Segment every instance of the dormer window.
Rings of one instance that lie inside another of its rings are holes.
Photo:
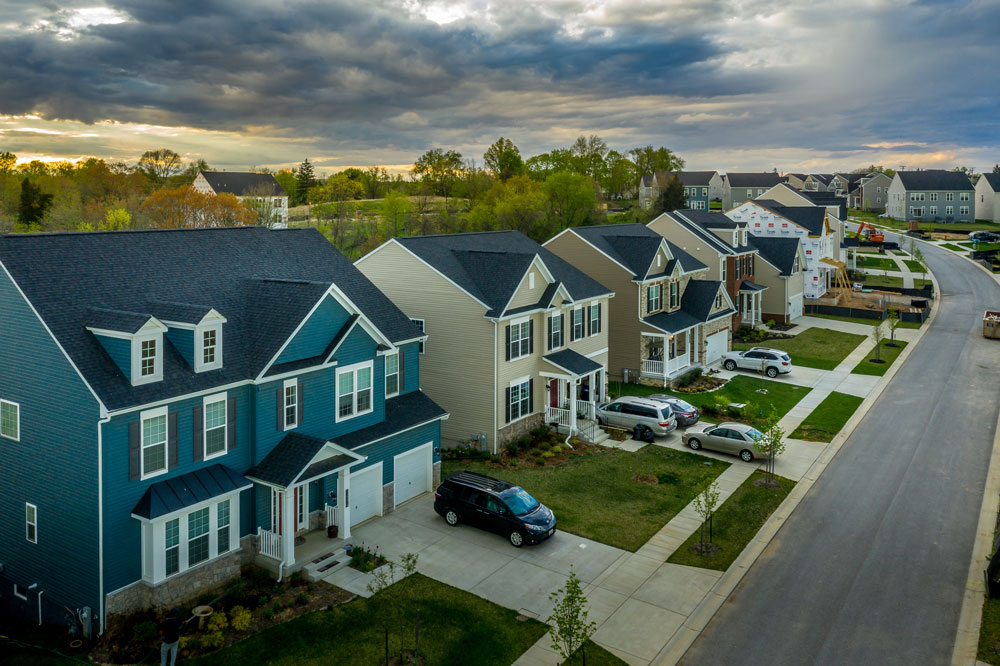
[[[733,230],[732,240],[732,244],[735,248],[738,245],[737,240],[738,234],[737,230]]]
[[[134,386],[163,380],[163,336],[161,332],[150,334],[138,334],[133,336],[131,344],[132,350],[132,361],[131,382]]]
[[[222,358],[222,324],[213,324],[208,326],[200,325],[195,329],[195,372],[203,372],[223,367]]]
[[[157,354],[157,342],[155,338],[148,340],[142,340],[140,343],[141,348],[140,359],[140,377],[151,377],[155,375]]]
[[[211,364],[215,362],[216,354],[217,334],[217,330],[212,329],[210,330],[203,331],[202,362],[204,364]]]

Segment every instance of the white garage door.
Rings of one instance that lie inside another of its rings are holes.
[[[798,294],[791,297],[789,303],[789,315],[790,319],[795,319],[803,315],[803,298],[802,294]]]
[[[394,457],[394,484],[395,504],[397,505],[430,490],[431,478],[430,474],[432,458],[431,446],[428,444],[403,454]]]
[[[706,337],[707,348],[705,365],[709,364],[721,358],[722,354],[727,351],[728,335],[728,330],[722,330]]]
[[[350,475],[350,507],[351,511],[350,520],[352,526],[379,514],[381,501],[381,485],[382,473],[381,464],[377,464]]]

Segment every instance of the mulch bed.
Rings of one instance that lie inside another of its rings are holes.
[[[769,340],[782,339],[790,339],[795,336],[769,331],[763,331],[763,336],[757,333],[751,333],[744,335],[739,334],[738,332],[733,334],[733,342],[748,343],[761,343]]]
[[[796,328],[798,324],[786,323],[779,323],[777,322],[772,325],[768,328],[772,330],[783,331],[787,331]]]
[[[699,393],[713,391],[725,385],[727,381],[717,377],[703,376],[684,387],[678,387],[673,390],[679,393]]]

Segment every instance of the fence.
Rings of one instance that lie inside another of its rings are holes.
[[[281,536],[270,531],[258,527],[259,546],[260,554],[279,560],[283,560],[282,545],[282,540]]]
[[[877,310],[859,309],[837,306],[813,304],[808,304],[804,306],[806,314],[821,314],[866,319],[874,321],[884,321],[887,317],[887,310]],[[906,322],[921,323],[926,320],[929,315],[929,308],[926,307],[916,312],[899,312],[900,320]]]

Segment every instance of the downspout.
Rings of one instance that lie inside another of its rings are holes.
[[[106,601],[104,591],[104,564],[103,553],[104,547],[103,512],[103,425],[110,422],[111,418],[102,407],[103,416],[99,420],[97,424],[98,478],[98,525],[99,573],[100,625],[99,634],[103,636],[106,626]]]
[[[493,384],[493,402],[492,406],[493,418],[493,428],[492,439],[494,440],[493,447],[493,454],[496,455],[497,449],[497,443],[498,423],[497,424],[498,411],[497,403],[498,395],[497,383],[498,377],[498,352],[497,348],[498,342],[498,321],[494,319],[494,345]]]
[[[39,590],[38,595],[38,625],[41,626],[42,624],[42,607],[41,603],[44,590]],[[37,582],[28,587],[28,591],[34,590],[39,587]]]

